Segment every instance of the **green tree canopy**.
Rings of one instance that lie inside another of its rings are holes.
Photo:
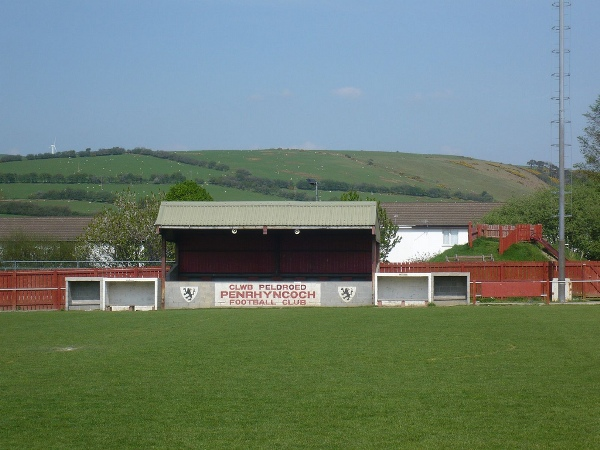
[[[576,179],[571,187],[570,201],[566,204],[566,212],[568,216],[565,221],[565,239],[570,249],[579,256],[591,260],[600,260],[600,215],[600,184],[588,180]],[[511,224],[526,223],[535,224],[539,223],[543,225],[543,232],[545,239],[554,244],[558,242],[558,194],[553,188],[534,192],[528,196],[511,199],[501,207],[487,214],[481,221],[491,224]]]
[[[377,204],[377,213],[379,225],[380,237],[380,261],[387,261],[391,250],[400,242],[401,238],[397,234],[399,228],[393,222],[387,215],[385,209],[381,206],[380,202],[373,198],[367,197],[366,201],[375,201]],[[362,200],[358,192],[354,191],[349,191],[342,194],[340,199],[343,201],[358,201]]]
[[[0,258],[5,261],[71,261],[75,259],[74,252],[75,243],[66,241],[50,240],[29,235],[22,231],[18,231],[13,233],[6,238],[0,241]]]
[[[580,165],[581,168],[594,172],[600,172],[600,94],[594,104],[590,106],[590,110],[583,115],[587,120],[587,126],[584,130],[584,135],[578,137],[581,152],[586,163]]]
[[[213,201],[213,199],[209,192],[197,183],[191,180],[187,180],[171,186],[165,196],[165,201]]]
[[[118,194],[113,207],[103,209],[90,223],[83,234],[77,239],[76,252],[78,259],[100,262],[123,261],[131,262],[138,261],[157,261],[161,259],[162,253],[162,245],[160,236],[156,233],[154,225],[163,195],[152,194],[138,200],[132,191],[127,190]]]

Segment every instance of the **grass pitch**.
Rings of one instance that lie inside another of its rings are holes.
[[[384,448],[600,448],[599,329],[600,307],[564,305],[403,309],[367,308],[253,309],[138,312],[13,312],[0,314],[0,448]]]

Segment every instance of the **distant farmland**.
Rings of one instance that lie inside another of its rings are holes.
[[[547,185],[532,170],[505,164],[446,155],[427,155],[391,152],[347,151],[321,151],[270,149],[246,151],[235,150],[223,151],[155,152],[95,155],[71,152],[70,157],[0,162],[0,198],[7,200],[25,200],[38,204],[48,204],[52,200],[30,199],[42,192],[76,187],[90,193],[104,191],[115,193],[129,188],[142,195],[152,192],[165,191],[174,183],[183,179],[192,179],[201,182],[216,200],[314,200],[314,187],[306,183],[306,178],[315,178],[319,183],[319,199],[324,200],[336,200],[348,189],[358,190],[363,197],[371,196],[383,201],[504,201],[511,197],[523,195]],[[83,214],[92,214],[103,207],[102,203],[72,199],[64,204]]]

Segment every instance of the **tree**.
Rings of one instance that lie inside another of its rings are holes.
[[[571,200],[566,207],[568,216],[565,222],[565,239],[574,255],[591,260],[600,260],[600,223],[597,219],[600,215],[600,184],[584,179],[576,179],[571,187]],[[558,240],[558,198],[555,190],[551,189],[538,191],[526,197],[514,198],[508,201],[501,207],[489,213],[481,219],[484,223],[495,224],[511,224],[526,223],[535,224],[539,223],[543,225],[544,238],[551,243],[555,244]]]
[[[135,194],[129,189],[118,194],[112,208],[104,208],[92,221],[77,241],[76,252],[78,259],[107,263],[114,261],[157,261],[161,259],[162,253],[162,245],[160,236],[156,233],[154,225],[163,195],[152,194],[141,199],[137,199]]]
[[[361,199],[359,193],[355,191],[347,191],[349,192],[342,193],[341,198],[342,201],[360,201]]]
[[[366,201],[375,201],[377,204],[377,215],[379,224],[380,238],[380,261],[387,261],[389,254],[394,247],[400,242],[401,238],[397,233],[399,229],[387,215],[385,209],[381,206],[380,202],[373,198],[367,197]],[[358,201],[362,200],[357,191],[349,191],[342,194],[340,199],[343,201]]]
[[[552,243],[557,241],[558,237],[558,198],[554,189],[543,189],[534,192],[530,195],[521,197],[514,197],[510,199],[502,206],[491,211],[482,218],[482,222],[490,224],[508,225],[521,224],[542,224],[545,239]]]
[[[36,238],[26,234],[22,231],[18,231],[13,233],[9,236],[0,242],[0,256],[2,260],[7,261],[72,261],[74,258],[74,242],[61,241],[44,238]]]
[[[600,184],[593,181],[575,183],[573,191],[573,203],[571,217],[566,219],[565,228],[566,237],[571,249],[575,251],[581,256],[587,259],[594,260],[600,260],[600,221],[597,220],[600,215]]]
[[[171,186],[165,197],[165,201],[213,201],[212,197],[207,190],[192,180],[187,180]]]
[[[590,110],[582,116],[586,117],[588,126],[584,130],[584,136],[579,136],[578,139],[580,145],[580,149],[586,163],[578,165],[582,168],[594,172],[600,172],[600,95],[599,95],[594,105],[590,105]]]

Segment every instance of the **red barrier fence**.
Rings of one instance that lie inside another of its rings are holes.
[[[135,267],[133,268],[79,269],[69,269],[17,271],[0,271],[0,310],[34,310],[61,309],[65,307],[65,277],[94,277],[117,278],[159,278],[161,274],[161,267]]]
[[[503,298],[518,297],[542,297],[547,301],[551,299],[552,291],[552,279],[558,277],[558,266],[556,262],[462,262],[424,263],[381,263],[379,270],[384,273],[461,272],[470,272],[472,298],[487,297]],[[30,310],[61,309],[65,307],[65,277],[145,278],[160,278],[160,267],[137,267],[131,268],[35,270],[27,271],[0,271],[0,310]],[[571,280],[573,296],[584,299],[600,298],[600,261],[566,261],[565,277]]]
[[[518,242],[525,242],[536,241],[541,242],[546,246],[550,245],[543,240],[543,232],[541,223],[536,225],[528,224],[506,225],[482,224],[478,224],[475,226],[469,221],[468,228],[468,238],[469,246],[472,247],[475,239],[482,237],[494,238],[499,240],[499,252],[501,255],[512,245]]]
[[[472,298],[483,297],[507,298],[514,297],[542,297],[547,301],[551,299],[552,293],[552,279],[558,277],[558,266],[556,262],[461,262],[425,263],[380,263],[380,272],[389,273],[449,272],[470,272]],[[583,299],[600,298],[600,261],[567,261],[565,265],[565,277],[572,282],[572,295]]]

